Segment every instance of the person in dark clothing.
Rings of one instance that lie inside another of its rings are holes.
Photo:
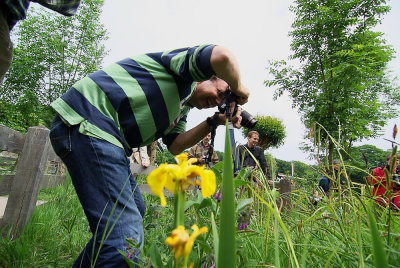
[[[261,147],[257,146],[259,139],[259,133],[256,131],[250,131],[247,136],[248,140],[247,144],[239,146],[239,158],[241,162],[241,167],[252,167],[256,168],[259,164],[265,176],[270,180],[271,176],[268,171],[267,161],[264,154],[264,150]]]
[[[323,174],[319,180],[319,187],[322,189],[326,196],[329,196],[330,182],[329,178],[324,175]]]
[[[327,177],[325,174],[320,177],[319,182],[319,187],[322,189],[326,196],[329,196],[329,192],[331,185],[331,180],[333,180],[335,184],[337,178],[339,178],[340,183],[342,190],[345,185],[345,177],[344,179],[345,174],[344,173],[340,171],[340,161],[335,159],[334,161],[333,159],[333,168],[334,176],[332,176],[332,171],[330,170],[327,171]],[[333,188],[336,188],[334,187],[339,185],[335,185],[334,184]]]

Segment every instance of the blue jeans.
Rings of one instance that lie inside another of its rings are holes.
[[[142,218],[145,211],[144,203],[140,192],[129,166],[129,161],[125,154],[123,149],[103,140],[78,133],[79,125],[69,127],[62,122],[60,118],[56,116],[50,131],[50,139],[55,152],[63,161],[66,165],[76,191],[89,223],[90,229],[93,235],[91,239],[75,262],[73,267],[128,267],[123,257],[116,249],[127,251],[127,244],[125,238],[133,239],[139,247],[143,242],[143,231]],[[139,255],[139,250],[134,250],[133,259],[137,262]],[[106,239],[102,238],[104,233]]]

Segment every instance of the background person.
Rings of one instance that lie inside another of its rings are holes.
[[[385,169],[390,170],[390,166],[392,158],[392,154],[388,154],[386,158],[387,164],[376,168],[373,171],[373,177],[368,176],[367,180],[369,184],[373,185],[372,197],[376,203],[382,206],[386,207],[390,202],[395,210],[400,208],[400,199],[399,186],[397,185],[396,178],[400,174],[400,170],[398,167],[400,156],[397,156],[394,169],[395,174],[393,174],[392,181],[390,188],[393,192],[392,196],[387,196],[387,192],[389,188],[387,184],[387,179],[385,175]]]
[[[197,158],[197,162],[196,164],[200,165],[209,164],[205,162],[208,154],[209,146],[210,148],[211,133],[208,133],[201,141],[192,147],[190,149],[188,153],[188,158]],[[215,150],[214,149],[212,154],[211,161],[214,166],[218,161],[219,161],[218,156]]]
[[[329,191],[333,183],[331,182],[338,179],[340,180],[340,183],[343,189],[343,187],[345,182],[343,178],[344,174],[339,179],[340,174],[340,161],[336,159],[334,160],[333,161],[333,174],[332,176],[332,171],[330,170],[327,171],[328,176],[327,176],[324,174],[320,177],[319,182],[319,186],[325,194],[325,195],[329,197]]]
[[[177,154],[197,143],[212,130],[211,126],[224,124],[226,119],[224,113],[209,118],[186,132],[186,121],[189,110],[194,107],[200,109],[215,107],[222,101],[228,88],[237,95],[238,104],[243,104],[247,102],[249,94],[247,87],[242,84],[236,59],[226,47],[212,45],[204,45],[194,47],[177,49],[164,52],[150,53],[126,58],[86,77],[77,82],[63,95],[51,104],[57,114],[54,120],[50,133],[51,142],[56,153],[66,165],[90,226],[93,236],[75,262],[75,266],[90,267],[91,252],[97,253],[103,232],[109,233],[105,226],[115,226],[102,246],[95,266],[128,267],[118,250],[126,250],[127,244],[125,238],[132,239],[140,246],[143,242],[142,218],[144,211],[139,208],[144,207],[141,194],[131,173],[127,156],[131,154],[132,148],[147,145],[161,137],[172,154]],[[239,128],[241,121],[240,108],[232,118],[233,125]]]
[[[330,181],[330,180],[327,176],[323,175],[322,175],[319,180],[319,184],[318,185],[322,190],[327,197],[329,197]]]
[[[272,183],[270,175],[268,171],[267,162],[264,154],[264,150],[261,147],[257,146],[259,139],[259,133],[256,131],[250,131],[247,136],[248,140],[247,144],[239,146],[239,159],[242,167],[251,167],[256,168],[257,164],[254,158],[257,160],[260,165],[261,170],[268,179],[270,184]],[[251,154],[248,154],[250,150]]]
[[[132,149],[132,155],[128,158],[130,158],[130,163],[135,163],[135,162],[143,166],[144,167],[148,167],[150,164],[150,160],[149,156],[147,152],[147,146],[140,146],[142,147]]]
[[[12,0],[1,0],[0,3],[0,83],[2,83],[5,74],[11,65],[12,59],[13,46],[10,37],[10,32],[19,20],[27,18],[25,17],[31,1],[27,0],[20,1]],[[36,2],[43,6],[66,16],[71,16],[75,14],[80,3],[80,0],[37,0],[31,2]]]

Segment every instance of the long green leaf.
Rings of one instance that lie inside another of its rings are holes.
[[[228,124],[226,121],[226,134],[224,158],[224,167],[222,187],[221,195],[222,193],[221,207],[219,241],[218,258],[217,267],[221,268],[226,267],[231,268],[236,266],[236,246],[235,235],[236,229],[235,206],[234,193],[233,170],[233,163],[231,151],[230,137],[229,134]]]
[[[387,257],[386,253],[384,249],[384,246],[379,234],[375,218],[372,212],[372,209],[374,205],[375,204],[371,203],[369,205],[369,209],[367,210],[368,214],[369,227],[371,232],[373,252],[375,267],[383,268],[387,268],[388,266]]]
[[[218,263],[218,255],[219,243],[219,239],[218,232],[214,217],[214,213],[212,211],[211,213],[211,222],[213,237],[214,250],[215,250],[214,254],[215,258],[215,263]]]
[[[246,199],[242,199],[238,201],[237,207],[236,211],[239,212],[240,212],[246,208],[246,207],[254,202],[254,199],[253,198],[250,198]]]
[[[157,246],[155,243],[152,243],[149,254],[150,256],[151,261],[154,268],[161,268],[165,266],[163,265],[161,255]]]

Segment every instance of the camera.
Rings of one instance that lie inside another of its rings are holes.
[[[229,107],[230,108],[232,101],[235,105],[235,107],[233,113],[234,115],[237,111],[237,106],[238,108],[237,101],[237,96],[233,93],[230,91],[226,91],[225,96],[221,102],[218,106],[218,109],[220,113],[225,113],[229,121],[231,116],[231,115]],[[242,126],[250,129],[255,127],[256,123],[258,122],[251,114],[246,111],[242,109],[241,114],[240,114],[242,118],[241,124]]]

